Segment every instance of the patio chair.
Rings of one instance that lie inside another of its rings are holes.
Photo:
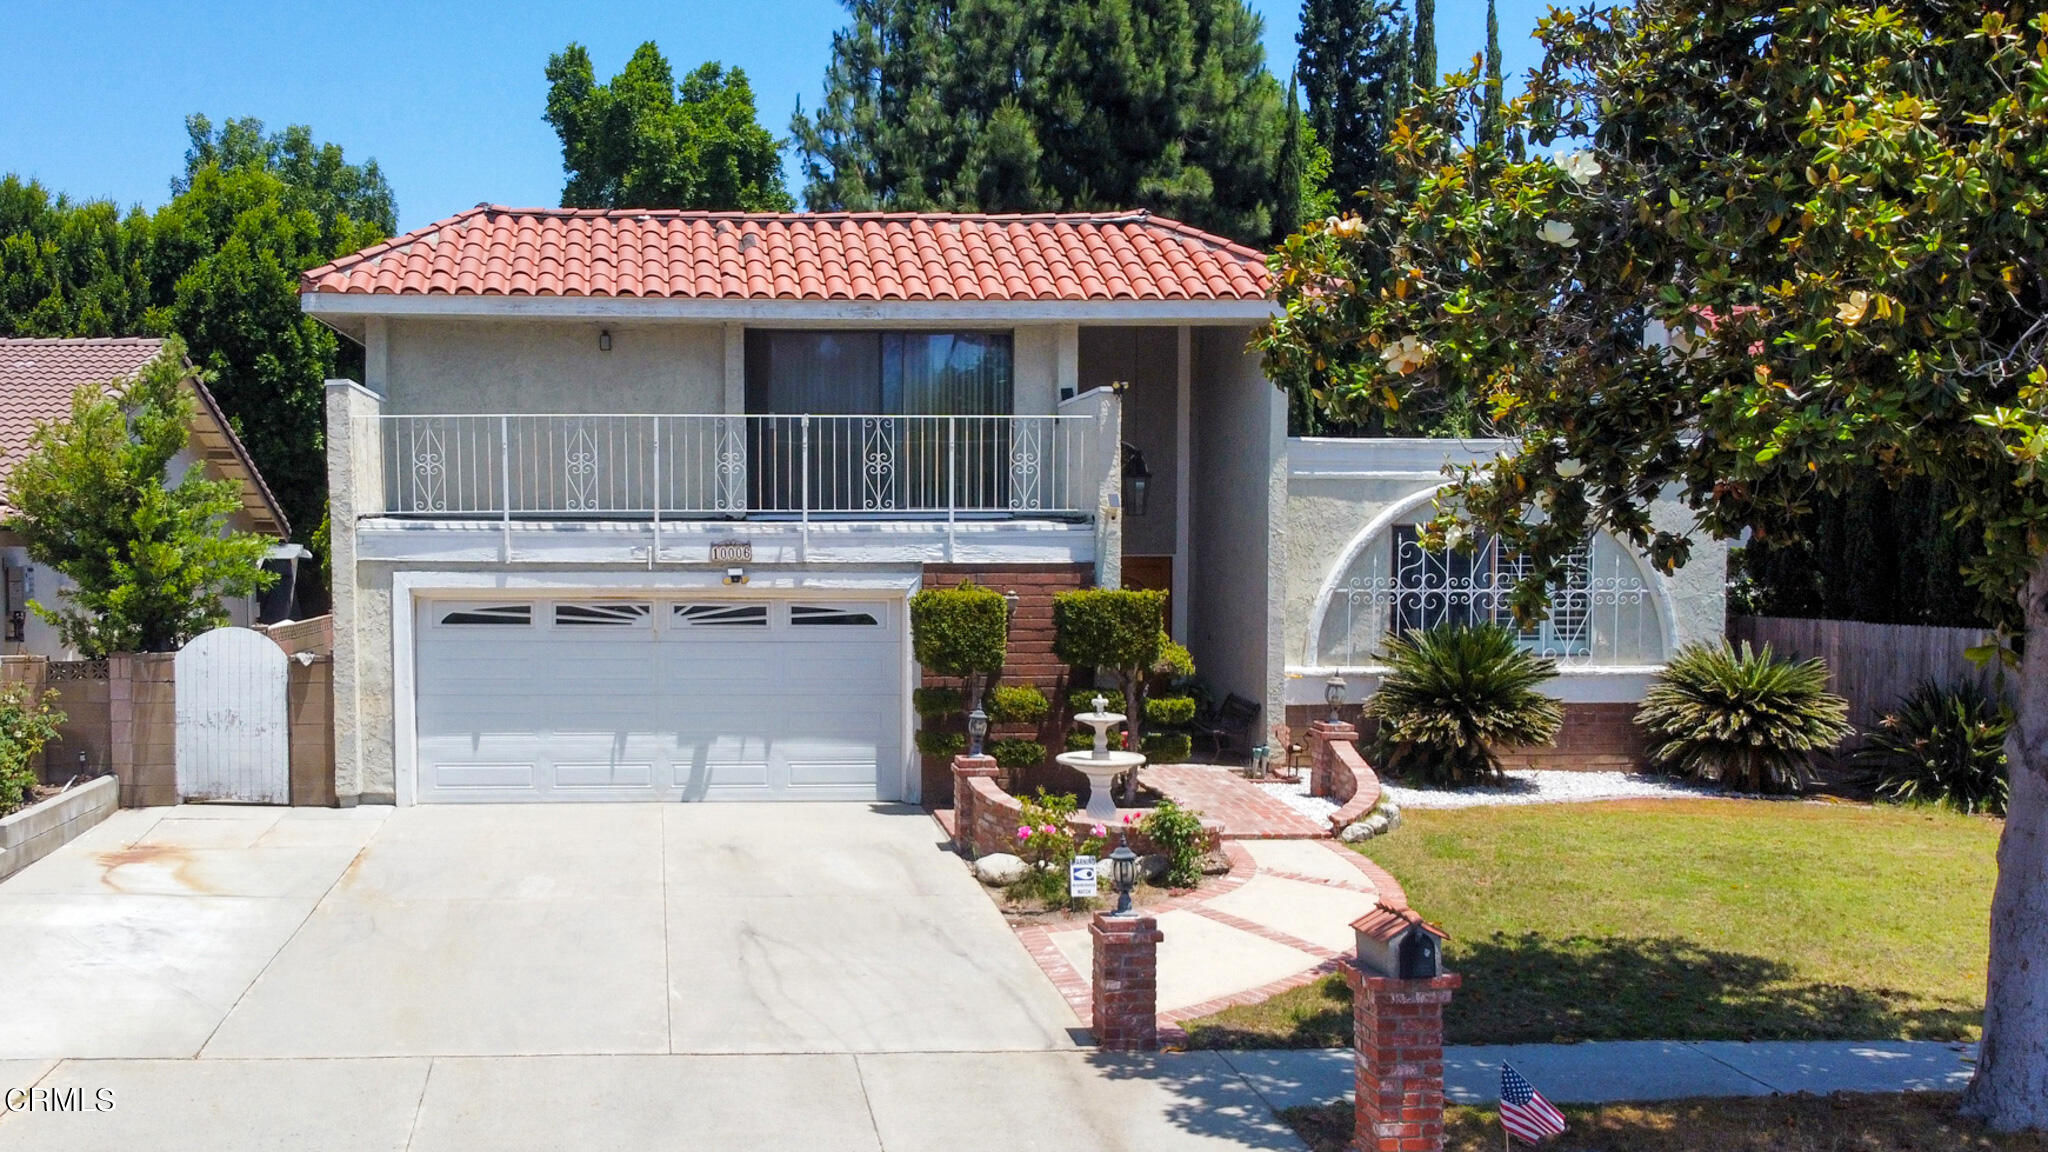
[[[1272,731],[1272,745],[1277,759],[1285,766],[1272,772],[1275,778],[1292,781],[1299,781],[1299,768],[1306,751],[1303,745],[1295,741],[1290,724],[1282,723],[1274,724]]]
[[[1196,733],[1211,740],[1214,754],[1218,759],[1229,749],[1249,754],[1248,737],[1255,730],[1260,711],[1260,704],[1231,693],[1214,712],[1196,719]]]

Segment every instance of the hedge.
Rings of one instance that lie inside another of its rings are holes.
[[[987,746],[987,751],[1003,769],[1014,770],[1038,767],[1045,762],[1047,750],[1044,745],[1038,742],[1024,739],[1005,739],[995,741]]]
[[[1142,748],[1149,761],[1156,764],[1180,763],[1189,759],[1192,751],[1192,740],[1189,734],[1178,732],[1154,732],[1145,734],[1142,739]]]
[[[1193,721],[1196,711],[1196,701],[1190,696],[1165,696],[1145,699],[1144,704],[1144,716],[1148,727],[1168,728],[1181,727]]]
[[[1004,665],[1008,624],[1008,605],[1000,593],[968,583],[952,589],[927,589],[910,599],[910,614],[915,658],[926,671],[945,676],[964,676],[995,673]]]
[[[1034,724],[1044,719],[1050,710],[1050,701],[1040,689],[1028,684],[996,686],[985,695],[983,706],[991,721],[998,723]]]
[[[1082,688],[1070,691],[1067,698],[1070,713],[1075,715],[1093,711],[1093,697],[1100,695],[1106,699],[1105,710],[1112,713],[1123,713],[1125,704],[1122,690],[1115,688]]]
[[[960,732],[926,729],[920,729],[915,734],[915,744],[921,754],[938,757],[949,757],[960,754],[967,748],[967,736]]]
[[[1057,594],[1054,599],[1054,654],[1063,662],[1083,669],[1098,668],[1119,670],[1149,669],[1160,659],[1166,594],[1157,590],[1091,589]]]
[[[964,695],[959,689],[943,687],[921,687],[913,690],[913,708],[921,717],[930,718],[944,717],[960,713],[964,708]]]

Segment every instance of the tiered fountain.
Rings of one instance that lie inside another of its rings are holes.
[[[1093,750],[1065,752],[1055,757],[1057,763],[1080,770],[1089,780],[1090,791],[1085,808],[1086,815],[1105,826],[1113,824],[1117,816],[1112,788],[1114,777],[1126,771],[1134,771],[1146,761],[1145,756],[1136,752],[1108,749],[1107,730],[1125,720],[1125,715],[1106,712],[1107,697],[1097,695],[1092,699],[1093,711],[1076,715],[1073,719],[1094,728]]]

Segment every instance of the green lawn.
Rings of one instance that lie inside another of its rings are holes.
[[[1465,978],[1445,1018],[1451,1043],[1558,1042],[1599,1039],[1975,1039],[1981,1007],[1998,822],[1927,809],[1836,804],[1701,800],[1409,812],[1399,832],[1368,844],[1368,853],[1403,882],[1413,906],[1451,933],[1446,963]],[[1265,1002],[1204,1018],[1189,1029],[1194,1047],[1338,1047],[1350,1043],[1348,991],[1332,977]]]

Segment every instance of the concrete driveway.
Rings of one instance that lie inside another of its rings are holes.
[[[303,1149],[734,1148],[793,1146],[858,1149],[1300,1148],[1247,1083],[1213,1055],[1117,1060],[1077,1047],[1076,1021],[921,812],[861,805],[534,805],[336,811],[201,807],[126,811],[0,885],[0,968],[9,989],[0,1021],[0,1089],[32,1089],[27,1106],[0,1112],[0,1146],[11,1148]]]

